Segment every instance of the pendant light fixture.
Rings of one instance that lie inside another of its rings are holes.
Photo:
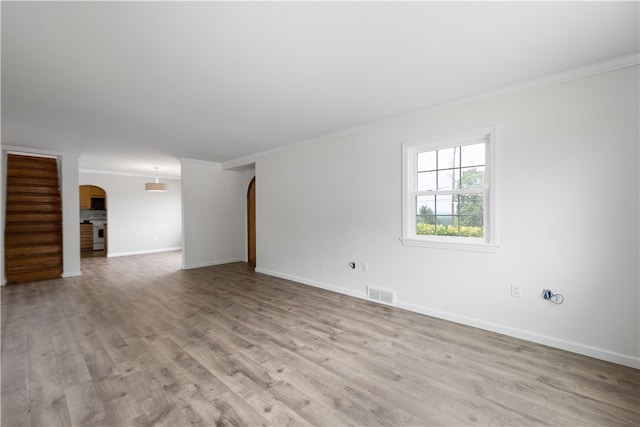
[[[164,183],[160,183],[159,180],[158,173],[159,167],[154,167],[155,171],[155,180],[154,182],[150,182],[145,184],[145,190],[149,192],[166,192],[168,187],[168,184]]]

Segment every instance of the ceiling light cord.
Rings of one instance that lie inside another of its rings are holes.
[[[164,183],[160,183],[158,173],[159,167],[154,167],[155,171],[155,175],[154,182],[149,182],[145,184],[145,191],[150,192],[166,192],[168,187],[168,184]]]

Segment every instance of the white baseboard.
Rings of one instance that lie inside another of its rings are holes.
[[[197,268],[208,267],[216,265],[219,265],[245,261],[245,258],[232,258],[234,259],[218,260],[210,261],[206,262],[183,265],[182,268],[184,270]]]
[[[81,271],[76,271],[74,272],[63,272],[62,277],[62,278],[75,277],[81,276]]]
[[[301,284],[307,285],[323,289],[342,294],[362,299],[366,299],[366,292],[360,292],[345,288],[339,287],[316,281],[309,280],[304,278],[274,271],[256,267],[255,272],[297,282]]]
[[[396,306],[403,309],[433,317],[509,336],[552,347],[595,358],[622,365],[640,369],[640,358],[636,358],[570,341],[563,340],[529,331],[514,328],[494,323],[455,314],[401,301],[397,301]]]
[[[497,333],[560,349],[633,368],[640,369],[640,358],[621,354],[581,344],[510,327],[460,315],[401,301],[396,301],[396,307],[417,313]],[[256,272],[297,282],[301,284],[307,285],[366,300],[366,292],[360,292],[319,282],[296,276],[256,267]]]
[[[115,257],[135,255],[148,254],[165,252],[169,252],[182,250],[182,247],[171,247],[167,248],[154,249],[137,251],[124,252],[108,253],[106,257]]]

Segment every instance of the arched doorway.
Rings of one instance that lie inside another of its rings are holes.
[[[82,185],[79,187],[80,195],[80,235],[81,257],[107,256],[107,211],[106,192],[103,188],[92,185]]]
[[[256,223],[255,219],[256,215],[255,190],[255,176],[250,182],[247,193],[247,221],[248,251],[248,263],[254,267],[256,266]]]

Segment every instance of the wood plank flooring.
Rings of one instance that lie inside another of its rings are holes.
[[[640,371],[555,349],[254,273],[248,265],[243,263],[180,271],[180,252],[127,257],[82,259],[82,277],[9,285],[2,288],[2,417],[2,426],[125,426],[248,425],[294,426],[541,425],[640,425]]]

